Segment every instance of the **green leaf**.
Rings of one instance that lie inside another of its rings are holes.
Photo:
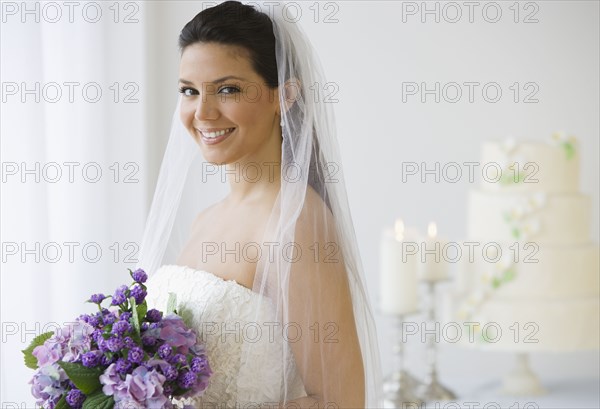
[[[87,395],[91,394],[98,390],[101,386],[99,378],[104,372],[104,368],[88,368],[79,363],[59,361],[57,363],[63,368],[69,378],[76,386],[80,390]]]
[[[35,337],[27,348],[21,351],[24,355],[24,359],[25,365],[29,368],[34,369],[38,369],[38,362],[36,357],[32,353],[35,348],[36,347],[44,344],[45,341],[53,336],[55,332],[51,331],[39,335],[39,336]]]
[[[137,305],[134,297],[130,297],[130,301],[132,308],[132,319],[133,323],[132,323],[135,330],[135,334],[139,336],[140,336],[140,321],[138,317]]]
[[[168,315],[176,311],[176,294],[171,292],[169,292],[169,296],[165,313],[165,315]]]
[[[70,409],[70,407],[66,401],[66,395],[65,393],[57,403],[54,409]]]
[[[106,395],[100,390],[92,394],[88,395],[85,401],[84,401],[82,409],[111,409],[114,407],[115,403],[114,399],[112,395]]]
[[[137,306],[137,310],[138,320],[140,323],[142,322],[147,312],[147,305],[145,301],[143,303]]]

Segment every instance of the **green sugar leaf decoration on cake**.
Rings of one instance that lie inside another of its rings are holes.
[[[552,134],[552,142],[564,151],[566,159],[570,160],[574,158],[576,154],[576,147],[577,141],[576,137],[572,136],[568,136],[564,131],[559,131]]]

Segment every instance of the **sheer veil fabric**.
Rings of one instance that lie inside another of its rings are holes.
[[[281,186],[258,242],[239,243],[239,247],[221,257],[234,264],[234,259],[248,261],[255,265],[251,290],[273,308],[258,308],[251,312],[257,327],[247,328],[246,337],[285,337],[277,367],[268,369],[281,373],[279,404],[296,401],[298,407],[340,408],[351,407],[383,408],[380,360],[376,328],[348,203],[332,107],[318,91],[327,82],[320,63],[299,23],[287,20],[275,11],[269,14],[273,27],[278,74],[282,137],[281,163],[276,166],[259,164],[259,173],[275,169],[281,177],[272,179]],[[150,276],[165,264],[175,264],[189,239],[195,217],[214,203],[215,194],[225,194],[228,188],[226,167],[204,161],[197,143],[186,130],[179,117],[181,96],[173,114],[172,124],[140,250],[137,267],[145,269]],[[260,342],[243,342],[238,385],[251,377],[259,377],[257,363],[265,352]],[[204,243],[197,251],[199,267],[207,251],[215,251],[222,243]],[[263,404],[258,391],[238,397],[245,403]],[[299,372],[307,397],[293,395]],[[263,407],[277,407],[271,401]],[[246,174],[256,175],[256,168]]]

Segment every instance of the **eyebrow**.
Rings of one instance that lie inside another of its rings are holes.
[[[215,80],[211,81],[211,83],[216,84],[218,84],[226,81],[230,79],[235,79],[243,81],[247,81],[246,79],[232,75],[227,75],[229,76],[222,77]],[[193,85],[193,82],[185,79],[179,79],[180,82],[184,84]]]

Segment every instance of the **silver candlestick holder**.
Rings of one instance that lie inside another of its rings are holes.
[[[404,358],[404,346],[403,325],[407,314],[394,315],[395,333],[395,344],[393,350],[395,357],[395,366],[397,369],[384,378],[383,388],[384,396],[384,408],[405,408],[409,403],[420,407],[424,402],[418,396],[416,392],[421,383],[415,378],[405,369]]]
[[[424,402],[439,401],[446,401],[456,399],[456,395],[452,391],[445,387],[438,381],[437,368],[437,348],[435,340],[429,337],[426,344],[427,354],[427,363],[428,367],[426,373],[425,379],[417,389],[417,394]],[[435,324],[436,315],[435,312],[435,286],[438,280],[426,281],[428,295],[427,320]]]

